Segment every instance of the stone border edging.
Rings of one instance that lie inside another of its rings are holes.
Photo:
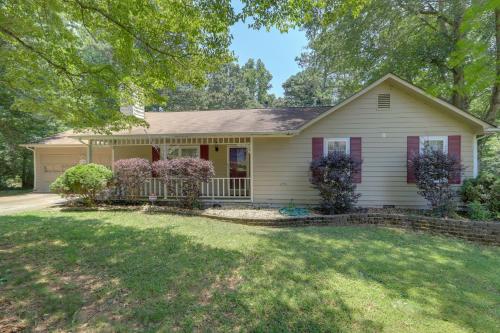
[[[414,215],[371,213],[357,213],[337,215],[323,215],[300,217],[287,217],[275,219],[257,219],[239,218],[207,214],[202,211],[197,211],[168,207],[156,206],[152,209],[146,209],[142,206],[111,206],[107,207],[70,207],[62,208],[63,211],[120,211],[124,212],[141,211],[145,213],[155,214],[162,213],[177,214],[187,216],[198,216],[223,221],[254,226],[283,227],[322,226],[356,226],[367,225],[391,227],[396,227],[416,231],[421,231],[448,236],[479,243],[500,246],[500,222],[469,221]]]
[[[199,216],[243,224],[258,226],[281,227],[318,226],[344,226],[367,225],[395,227],[417,231],[422,231],[449,236],[480,243],[500,246],[500,223],[496,222],[484,222],[468,221],[412,215],[372,213],[355,213],[350,214],[323,216],[318,216],[294,218],[272,219],[244,219],[205,214]]]

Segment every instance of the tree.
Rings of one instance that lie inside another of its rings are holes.
[[[206,78],[206,85],[199,87],[192,85],[183,85],[179,86],[174,89],[164,89],[163,93],[167,101],[166,104],[158,104],[151,107],[152,111],[177,111],[196,110],[219,109],[252,108],[262,107],[274,104],[275,96],[268,93],[271,86],[270,81],[272,76],[260,59],[255,62],[253,59],[249,59],[242,67],[234,62],[223,65],[216,71],[208,74]]]
[[[331,89],[330,84],[324,81],[314,70],[310,69],[311,70],[305,70],[293,75],[283,83],[284,95],[284,103],[288,106],[306,106],[327,105],[331,105],[333,101],[333,92]]]
[[[234,21],[234,14],[229,1],[117,0],[57,0],[48,1],[28,0],[21,1],[7,0],[0,3],[0,56],[5,69],[2,84],[15,92],[14,108],[52,115],[74,128],[92,128],[102,131],[119,128],[140,123],[136,118],[124,116],[118,112],[120,103],[129,101],[133,92],[139,89],[143,92],[147,101],[157,101],[161,98],[157,93],[158,89],[166,87],[172,88],[179,84],[190,84],[199,85],[204,81],[206,73],[215,71],[218,67],[230,59],[228,48],[230,41],[229,27]]]
[[[268,92],[271,87],[272,74],[267,70],[264,64],[261,59],[258,59],[256,65],[255,69],[257,81],[256,82],[256,98],[258,102],[262,105],[266,106],[270,103],[269,94]]]
[[[20,181],[22,188],[29,188],[33,186],[33,157],[31,152],[25,148],[19,146],[20,144],[34,142],[38,141],[43,138],[54,134],[61,129],[60,124],[50,117],[12,109],[14,98],[7,89],[1,86],[0,87],[0,188],[10,186],[10,183]]]
[[[306,69],[313,69],[329,78],[334,84],[331,88],[340,98],[350,95],[361,87],[387,73],[392,72],[461,108],[491,121],[497,119],[499,73],[497,48],[499,30],[495,22],[500,0],[465,1],[461,0],[437,1],[411,0],[315,0],[271,2],[270,1],[245,1],[245,16],[252,16],[255,20],[254,26],[276,26],[283,30],[295,25],[305,29],[309,42],[309,51],[300,57],[300,63]]]

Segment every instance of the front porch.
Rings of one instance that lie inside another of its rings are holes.
[[[196,137],[140,136],[122,137],[106,137],[102,139],[89,139],[87,145],[87,159],[89,163],[93,162],[108,165],[113,169],[115,160],[130,158],[143,158],[153,162],[158,160],[185,157],[197,157],[209,160],[213,163],[216,176],[205,183],[200,184],[202,200],[217,202],[227,201],[236,202],[253,202],[253,171],[253,141],[251,137]],[[152,177],[140,187],[140,197],[145,198],[154,193],[159,200],[174,200],[181,195],[183,183],[182,179],[171,179],[169,184],[165,184],[161,179]]]

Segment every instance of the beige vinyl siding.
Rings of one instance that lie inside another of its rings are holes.
[[[298,203],[316,204],[318,200],[317,191],[310,186],[308,169],[312,156],[312,138],[358,137],[362,137],[362,183],[358,185],[358,190],[362,195],[359,201],[360,206],[377,207],[384,205],[392,205],[408,207],[425,207],[425,202],[417,193],[415,185],[406,183],[406,154],[407,136],[438,136],[461,135],[461,155],[466,177],[472,176],[472,151],[474,130],[457,117],[443,110],[431,107],[420,99],[388,84],[382,84],[317,122],[295,137],[285,138],[254,138],[254,200],[259,203],[287,204],[291,199]],[[377,110],[377,99],[379,93],[391,93],[391,110]]]
[[[122,159],[135,158],[142,158],[151,161],[152,159],[152,145],[138,145],[134,146],[133,145],[129,146],[114,146],[114,157],[115,161]]]

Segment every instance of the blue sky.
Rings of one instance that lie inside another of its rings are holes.
[[[264,29],[256,30],[248,28],[248,23],[243,23],[239,22],[230,29],[233,36],[232,44],[230,48],[235,54],[240,64],[244,64],[250,58],[259,59],[263,61],[266,67],[273,75],[271,92],[279,96],[283,95],[282,83],[290,76],[301,70],[294,59],[304,50],[307,42],[304,32],[296,30],[292,30],[287,33],[282,34],[274,28],[268,32]],[[241,4],[237,1],[233,1],[233,5],[236,10],[241,9]]]

